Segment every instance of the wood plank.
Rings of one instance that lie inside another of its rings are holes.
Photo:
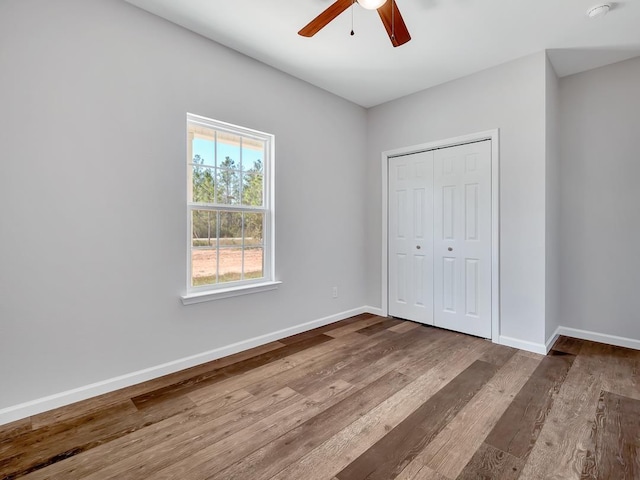
[[[574,361],[575,355],[552,355],[544,357],[524,386],[517,394],[502,417],[488,435],[485,442],[518,458],[526,459],[534,445],[553,405],[554,399],[561,387]]]
[[[210,477],[211,479],[230,480],[234,479],[243,480],[250,478],[254,480],[269,479],[332,436],[385,400],[408,383],[408,379],[397,372],[390,372],[361,389],[272,442],[257,450],[238,462]]]
[[[336,322],[288,337],[278,340],[282,343],[287,345],[298,342],[298,341],[307,339],[332,330],[359,322],[374,317],[374,314],[364,313],[344,320]]]
[[[519,355],[514,355],[496,374],[442,431],[416,457],[413,461],[427,466],[445,476],[455,478],[459,475],[474,453],[482,444],[487,434],[496,424],[508,408],[513,399],[527,382],[540,363],[540,359],[534,359]]]
[[[239,388],[245,389],[259,396],[266,395],[286,386],[290,386],[294,381],[340,362],[344,358],[349,358],[353,355],[357,355],[361,350],[368,348],[383,340],[383,338],[370,338],[356,333],[352,333],[291,355],[285,358],[254,369],[242,375],[229,378],[212,385],[199,388],[188,394],[189,398],[198,404]]]
[[[424,465],[412,462],[394,479],[397,480],[452,480]]]
[[[335,387],[330,386],[323,392],[316,392],[316,401],[303,398],[294,404],[271,415],[234,434],[226,436],[222,439],[214,443],[208,442],[207,446],[188,455],[173,456],[171,452],[171,463],[161,470],[152,472],[154,480],[172,480],[178,478],[208,478],[217,472],[240,460],[259,448],[274,440],[323,411],[342,400],[343,395],[337,395]],[[347,390],[343,396],[348,396],[352,390]],[[139,478],[134,476],[124,478]]]
[[[508,347],[501,345],[491,343],[491,345],[485,353],[481,356],[480,360],[493,364],[499,367],[501,367],[509,361],[518,350],[514,348]]]
[[[281,348],[285,344],[278,342],[270,342],[270,343],[218,359],[171,374],[166,375],[155,379],[101,395],[96,397],[36,415],[32,417],[34,429],[86,415],[96,412],[102,409],[130,399],[135,396],[141,395],[191,378],[255,356]]]
[[[415,380],[366,414],[333,436],[318,447],[274,476],[274,480],[292,479],[323,480],[336,474],[383,437],[406,417],[457,376],[468,368],[483,351],[479,350],[467,351],[459,356],[453,356],[451,361],[442,363]]]
[[[640,351],[623,348],[617,348],[609,352],[607,374],[603,378],[602,389],[622,396],[640,400]]]
[[[346,325],[342,325],[332,330],[325,332],[326,335],[331,336],[335,338],[355,332],[365,327],[379,323],[385,320],[387,318],[375,315],[374,315],[370,317],[352,324]]]
[[[247,359],[188,379],[160,389],[131,398],[138,409],[143,409],[152,407],[171,398],[182,396],[186,399],[186,394],[204,386],[212,385],[232,376],[241,375],[260,366],[271,363],[303,350],[331,340],[333,338],[322,334],[305,339]]]
[[[317,379],[328,379],[328,384],[333,383],[337,377],[337,373],[348,364],[356,360],[362,352],[373,346],[385,341],[386,337],[380,336],[373,338],[355,333],[334,339],[334,341],[323,345],[332,345],[334,349],[321,356],[310,361],[299,362],[296,356],[289,357],[298,364],[291,369],[268,378],[261,378],[257,381],[247,385],[247,389],[253,393],[258,394],[269,391],[279,385],[288,386],[305,395],[316,387],[298,390],[296,385],[313,383]]]
[[[581,478],[613,479],[620,480],[636,480],[640,478],[640,401],[608,392],[602,391],[600,396],[596,413],[595,430],[595,463],[591,466],[587,461],[584,465]]]
[[[173,417],[165,422],[149,426],[147,431],[137,432],[125,439],[121,439],[88,452],[74,462],[68,462],[57,469],[58,478],[72,480],[76,479],[141,478],[192,452],[240,431],[305,399],[286,388],[274,394],[255,400],[239,409],[232,409],[223,415],[218,415],[218,409],[206,410],[201,406],[189,415]],[[42,476],[38,478],[55,478],[57,477]]]
[[[560,336],[556,341],[551,349],[551,351],[570,354],[574,355],[578,355],[581,349],[585,342],[582,340],[564,336]]]
[[[526,480],[579,478],[582,470],[582,466],[589,453],[594,451],[594,441],[592,433],[595,412],[602,387],[602,379],[607,369],[607,354],[599,346],[591,342],[585,342],[554,399],[553,405],[518,480]]]
[[[527,356],[534,359],[541,360],[545,355],[540,354],[532,352],[521,350],[519,350],[517,354]]]
[[[215,383],[202,385],[186,393],[186,397],[192,401],[197,405],[201,405],[239,389],[246,389],[247,386],[255,382],[260,378],[270,378],[297,366],[287,358],[284,358],[253,369],[245,374],[223,379]],[[283,388],[285,386],[279,386],[275,390]]]
[[[365,335],[370,336],[375,334],[381,331],[386,330],[392,327],[397,326],[403,323],[404,321],[392,318],[388,318],[380,322],[361,329],[356,332]]]
[[[30,432],[32,429],[32,425],[31,418],[26,418],[20,420],[9,423],[4,425],[0,425],[0,445],[3,443],[7,443],[17,437],[26,433]]]
[[[336,374],[340,378],[359,387],[365,386],[372,381],[392,371],[399,371],[409,364],[423,363],[421,370],[423,374],[428,370],[436,366],[438,362],[429,360],[423,361],[429,354],[441,346],[443,337],[439,336],[443,331],[438,331],[435,335],[427,330],[419,330],[406,337],[407,343],[405,343],[404,334],[392,334],[392,338],[395,338],[395,347],[375,355],[371,358],[361,354],[357,355],[357,360],[340,369]],[[315,382],[315,386],[321,385],[322,382]],[[331,377],[323,381],[328,382]],[[420,375],[415,375],[414,379]]]
[[[470,337],[462,338],[455,334],[451,335],[443,330],[429,327],[419,328],[403,334],[417,340],[402,348],[390,351],[388,354],[372,363],[357,375],[348,377],[350,381],[357,384],[361,379],[363,373],[370,369],[381,370],[392,368],[413,379],[418,378],[442,361],[446,351],[461,353],[470,349],[482,342],[477,343]]]
[[[504,480],[517,480],[521,473],[524,461],[485,443],[483,443],[455,480],[474,480],[481,479]]]
[[[323,408],[330,408],[358,390],[351,384],[340,379],[335,379],[337,380],[326,388],[319,389],[306,397],[313,402],[320,404]]]
[[[390,327],[389,330],[398,333],[403,333],[420,327],[422,324],[414,322],[408,321],[403,321],[403,322],[395,326]]]
[[[494,365],[477,360],[408,416],[385,436],[336,475],[339,480],[369,479],[387,480],[396,476],[412,461],[420,450],[435,437],[494,375],[497,369]]]
[[[40,428],[23,434],[15,438],[9,443],[0,444],[0,478],[16,478],[115,439],[143,427],[145,421],[142,416],[136,415],[137,410],[130,400],[110,407],[99,413],[89,415],[57,424]]]
[[[238,431],[259,420],[291,404],[296,400],[295,393],[291,389],[285,388],[268,396],[257,398],[245,391],[238,390],[207,404],[203,404],[187,414],[178,415],[161,422],[148,426],[141,430],[98,447],[77,456],[62,461],[28,476],[29,480],[61,479],[70,480],[83,478],[95,473],[97,478],[108,475],[111,470],[126,470],[126,464],[137,464],[144,459],[148,451],[152,452],[159,446],[173,438],[178,444],[183,438],[204,437],[209,431],[221,436],[228,432]],[[209,435],[209,439],[217,438]]]
[[[405,352],[408,346],[421,340],[421,337],[409,332],[401,334],[388,332],[382,341],[372,344],[341,362],[335,363],[332,368],[322,369],[302,378],[293,381],[288,384],[291,388],[304,395],[324,385],[331,383],[336,376],[354,385],[353,375],[380,360],[388,358],[393,352]],[[390,370],[379,371],[381,377]],[[371,373],[367,372],[364,377],[370,379]],[[377,334],[384,335],[385,331]]]
[[[420,334],[428,336],[431,342],[430,348],[424,349],[418,357],[410,359],[395,367],[401,373],[411,378],[417,378],[423,375],[425,372],[441,362],[446,361],[455,353],[455,355],[464,355],[471,351],[478,351],[478,358],[482,355],[490,345],[490,343],[480,339],[436,328],[427,327],[419,330]]]
[[[152,424],[162,421],[176,415],[183,413],[187,413],[193,410],[197,405],[188,398],[177,397],[179,398],[169,398],[164,401],[157,404],[151,409],[138,410],[137,414],[143,421],[143,427]]]

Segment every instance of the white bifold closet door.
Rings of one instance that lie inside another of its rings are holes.
[[[389,159],[389,191],[388,253],[389,297],[391,301],[389,305],[389,315],[433,325],[433,276],[434,264],[433,235],[434,231],[433,214],[433,151],[403,156]]]
[[[389,206],[388,255],[389,315],[399,317],[487,338],[491,337],[491,141],[478,142],[408,155],[389,159]]]

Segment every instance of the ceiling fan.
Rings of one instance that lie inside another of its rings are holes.
[[[302,36],[311,37],[327,25],[345,10],[357,2],[364,8],[371,10],[376,9],[386,29],[393,46],[396,47],[408,42],[411,38],[395,0],[337,0],[297,33]]]

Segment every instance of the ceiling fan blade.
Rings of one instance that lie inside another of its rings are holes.
[[[408,42],[411,38],[405,23],[398,8],[395,0],[387,0],[385,4],[379,8],[377,10],[382,21],[386,29],[393,46],[396,47]]]
[[[299,35],[307,37],[311,37],[323,28],[345,10],[351,6],[354,0],[337,0],[307,25],[298,32]]]

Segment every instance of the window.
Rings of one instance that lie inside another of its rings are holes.
[[[187,190],[189,253],[187,294],[183,299],[201,299],[209,295],[215,297],[232,295],[236,292],[243,293],[275,284],[273,274],[273,193],[272,188],[274,136],[194,115],[187,114]]]

